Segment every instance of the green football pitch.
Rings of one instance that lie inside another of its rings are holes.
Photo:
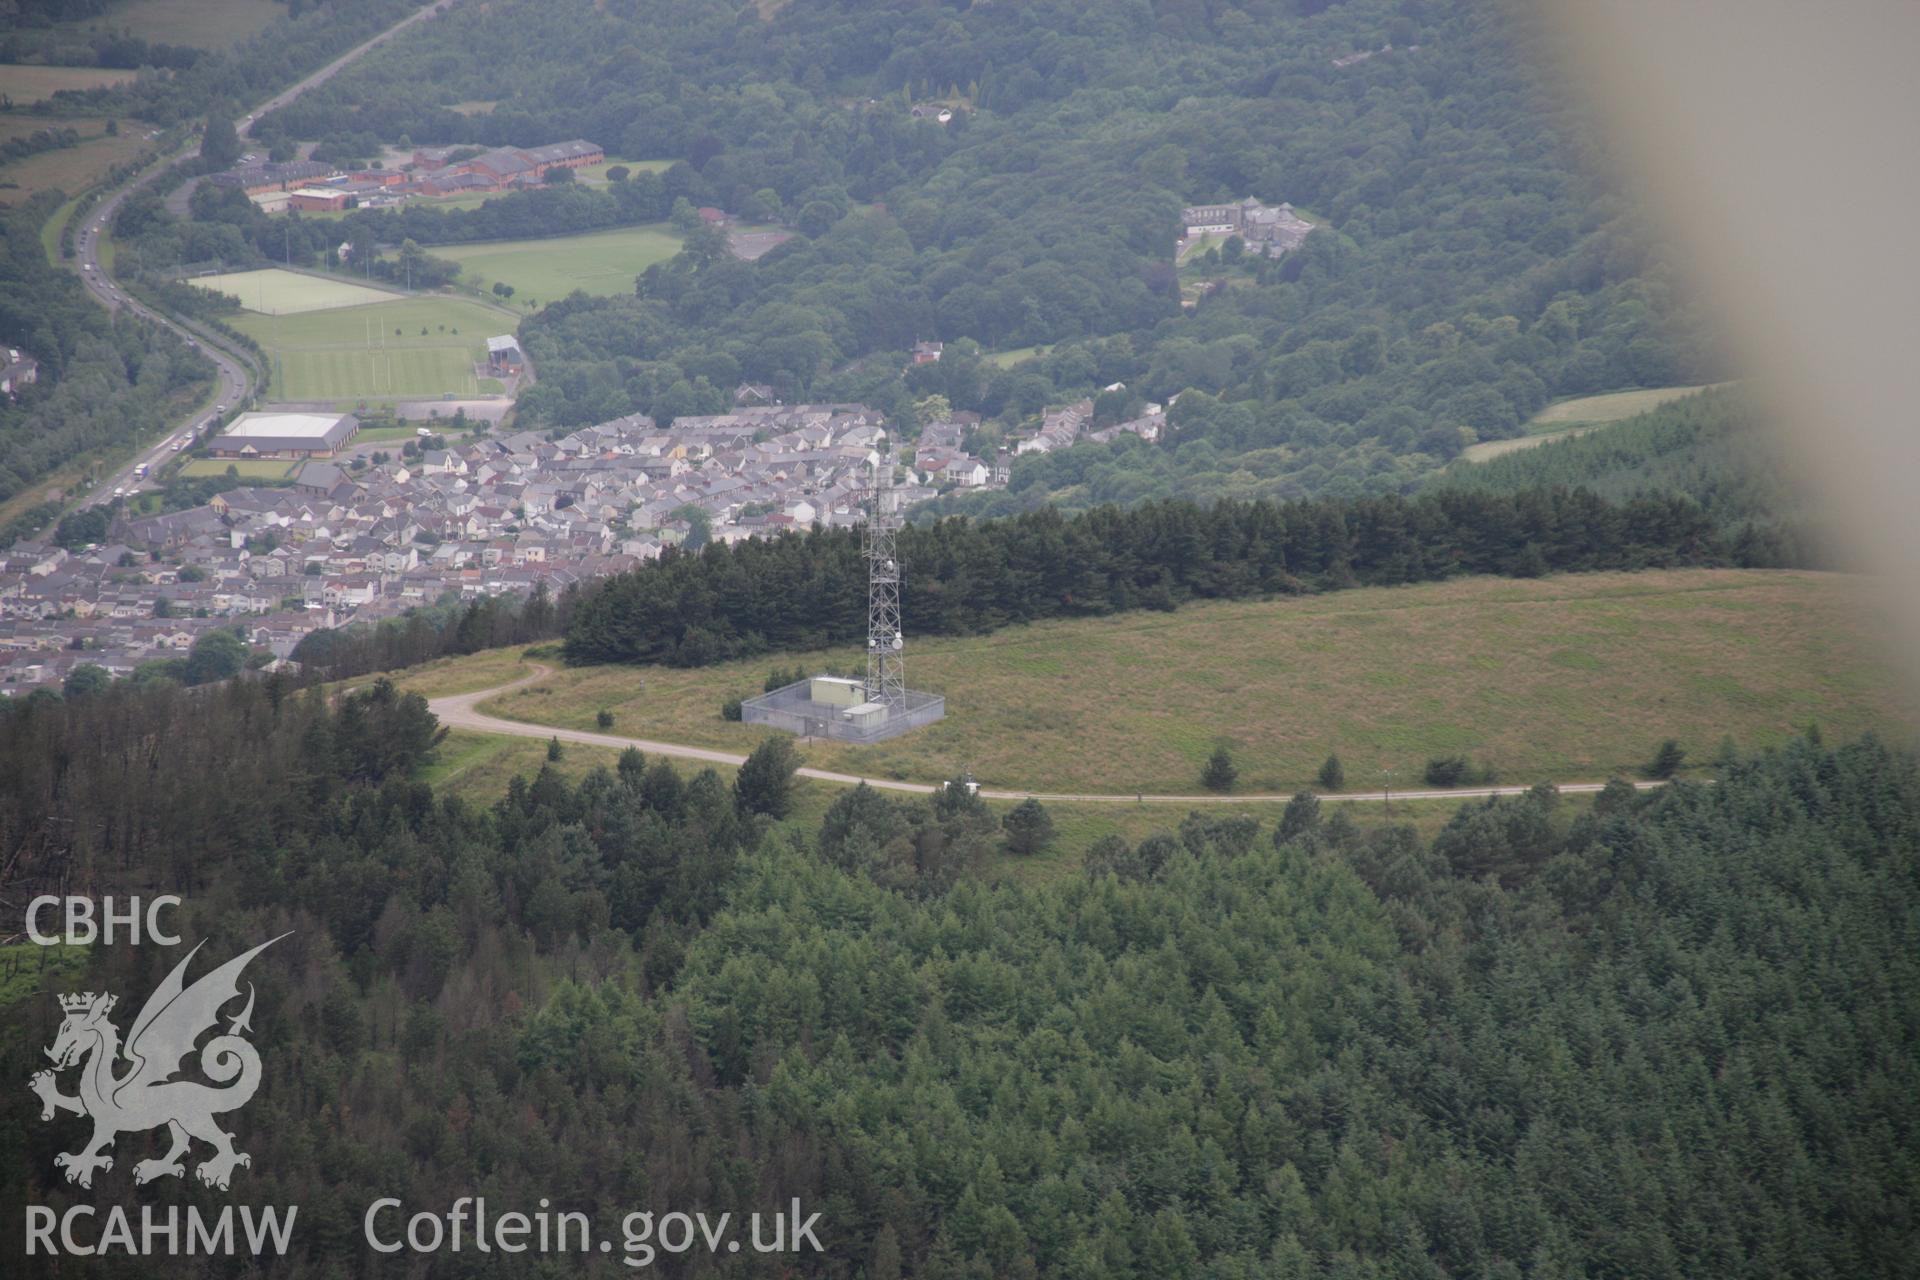
[[[449,394],[466,396],[499,391],[499,385],[476,377],[474,365],[485,360],[485,338],[513,331],[514,317],[460,298],[419,296],[376,303],[275,316],[242,313],[230,322],[260,343],[269,356],[274,400],[333,402],[360,399],[430,398]]]
[[[349,281],[272,268],[194,277],[185,282],[197,287],[236,298],[244,309],[261,314],[277,316],[384,302],[403,298],[402,294]]]

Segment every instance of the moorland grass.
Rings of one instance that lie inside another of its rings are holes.
[[[1271,601],[1192,605],[1177,612],[1046,623],[973,638],[927,638],[909,649],[909,683],[948,697],[946,720],[877,747],[808,744],[809,764],[869,776],[935,781],[968,768],[988,787],[1059,793],[1195,792],[1204,759],[1219,744],[1235,754],[1242,791],[1289,792],[1309,783],[1330,751],[1342,755],[1351,789],[1376,790],[1390,768],[1397,788],[1417,788],[1428,758],[1459,754],[1492,765],[1503,782],[1596,780],[1636,770],[1670,736],[1704,763],[1727,734],[1745,749],[1780,743],[1813,720],[1842,737],[1873,729],[1896,732],[1905,715],[1881,652],[1883,634],[1856,579],[1812,572],[1689,570],[1564,576],[1537,580],[1479,579]],[[858,654],[843,652],[769,657],[696,670],[625,667],[562,668],[525,689],[482,703],[482,711],[528,722],[591,730],[601,708],[614,712],[616,734],[746,752],[769,731],[722,720],[722,701],[759,692],[769,667],[854,668]],[[518,650],[439,663],[401,681],[442,693],[493,687],[524,671]]]

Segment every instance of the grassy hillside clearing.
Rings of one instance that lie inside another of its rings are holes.
[[[1329,751],[1341,754],[1352,789],[1378,790],[1389,768],[1396,787],[1418,787],[1428,758],[1456,753],[1492,764],[1503,782],[1595,780],[1634,770],[1670,735],[1704,762],[1729,733],[1743,748],[1774,744],[1814,721],[1836,734],[1896,730],[1902,718],[1860,583],[1834,574],[1703,570],[1665,573],[1580,575],[1532,581],[1476,579],[1406,588],[1356,590],[1307,599],[1198,605],[1175,612],[1045,624],[974,638],[921,640],[908,651],[910,683],[948,696],[947,720],[879,747],[809,744],[808,764],[873,776],[935,781],[969,767],[985,786],[1052,792],[1192,792],[1212,748],[1225,744],[1237,758],[1241,791],[1288,792],[1310,782]],[[769,666],[854,669],[857,655],[842,651],[689,670],[613,667],[561,670],[532,686],[482,704],[482,711],[522,721],[591,730],[601,708],[615,713],[614,733],[745,752],[766,732],[719,718],[723,699],[759,693]],[[517,654],[486,654],[408,672],[402,682],[433,695],[494,687],[525,671]]]
[[[1518,437],[1483,442],[1469,447],[1459,456],[1463,462],[1482,462],[1554,440],[1572,438],[1605,425],[1635,417],[1673,401],[1720,384],[1705,384],[1624,391],[1558,401],[1542,410],[1526,424],[1526,433]]]

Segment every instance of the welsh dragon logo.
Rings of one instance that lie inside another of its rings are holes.
[[[35,1073],[28,1087],[42,1099],[44,1121],[63,1111],[89,1116],[95,1125],[91,1139],[81,1151],[55,1156],[68,1181],[90,1188],[95,1170],[111,1170],[114,1161],[104,1152],[121,1132],[167,1127],[172,1145],[163,1157],[139,1161],[133,1169],[136,1184],[185,1173],[183,1162],[194,1138],[213,1147],[215,1153],[195,1166],[195,1177],[209,1186],[227,1190],[235,1167],[252,1164],[213,1117],[240,1108],[254,1096],[262,1074],[258,1052],[241,1034],[249,1031],[254,999],[250,983],[244,1008],[229,1020],[227,1032],[209,1039],[199,1052],[200,1073],[220,1087],[175,1078],[203,1034],[217,1025],[221,1008],[239,996],[238,979],[247,964],[279,936],[246,952],[186,986],[183,976],[199,945],[171,971],[142,1007],[122,1048],[118,1031],[108,1018],[118,998],[90,992],[59,997],[65,1017],[53,1046],[45,1051],[55,1067]],[[58,1093],[55,1073],[81,1066],[77,1096]],[[122,1055],[132,1066],[116,1076],[116,1060]]]

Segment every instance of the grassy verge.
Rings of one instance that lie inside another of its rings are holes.
[[[75,198],[66,201],[57,208],[41,229],[40,235],[43,247],[49,261],[57,264],[62,261],[60,248],[61,236],[79,201]]]
[[[196,458],[184,463],[179,469],[180,476],[191,478],[226,475],[231,468],[240,479],[285,479],[298,463],[291,461],[263,459]]]

